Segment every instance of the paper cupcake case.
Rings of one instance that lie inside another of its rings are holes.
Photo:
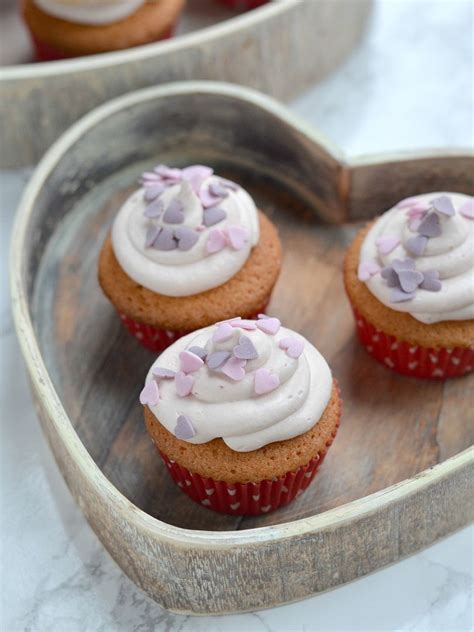
[[[183,330],[174,331],[170,330],[160,329],[154,327],[134,320],[121,312],[119,315],[123,324],[130,333],[147,349],[156,353],[162,352],[164,350],[174,342],[183,336],[192,332]],[[245,318],[256,319],[259,313],[264,313],[268,305],[268,303],[255,314]]]
[[[314,478],[326,455],[328,450],[336,435],[339,423],[324,450],[315,455],[308,464],[277,478],[255,482],[231,484],[223,481],[216,481],[210,478],[205,478],[186,469],[170,458],[160,450],[158,450],[172,477],[180,489],[196,502],[207,508],[218,512],[235,515],[257,515],[267,513],[285,505],[293,500],[306,489]]]
[[[401,374],[416,377],[442,380],[448,378],[461,376],[472,371],[474,367],[474,348],[427,348],[402,341],[376,328],[361,315],[356,309],[352,307],[356,323],[356,328],[359,339],[367,351],[377,360],[389,368]]]

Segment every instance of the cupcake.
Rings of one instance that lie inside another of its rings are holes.
[[[104,292],[117,309],[124,324],[145,346],[158,353],[182,335],[240,313],[245,318],[254,318],[266,308],[281,266],[281,248],[276,228],[264,214],[258,211],[250,195],[235,183],[215,175],[210,167],[199,165],[178,169],[159,165],[152,171],[143,174],[141,187],[130,196],[118,212],[111,231],[102,248],[99,263],[99,281]]]
[[[442,379],[461,375],[472,371],[474,358],[474,198],[459,193],[428,193],[403,200],[358,233],[345,258],[344,274],[345,286],[353,309],[359,338],[369,353],[388,367],[400,373],[416,377]]]
[[[341,403],[337,387],[327,363],[315,347],[301,336],[281,326],[279,319],[261,315],[257,320],[234,318],[200,330],[180,339],[167,349],[151,366],[139,399],[145,408],[146,428],[177,485],[195,501],[213,510],[234,514],[263,514],[288,503],[310,484],[337,432],[341,413]]]
[[[186,1],[184,0],[23,0],[22,5],[23,16],[32,38],[38,60],[44,61],[88,55],[120,50],[154,42],[171,36],[173,29]]]

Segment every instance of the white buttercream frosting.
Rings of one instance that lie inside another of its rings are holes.
[[[474,318],[474,221],[472,217],[472,197],[457,193],[433,192],[403,200],[380,217],[369,231],[361,247],[359,263],[359,278],[366,282],[368,288],[377,299],[391,309],[411,314],[416,319],[426,324],[452,320],[465,320]],[[384,277],[383,269],[408,259],[420,273],[436,274],[442,286],[430,291],[420,286],[414,290],[409,300],[394,301],[393,289]],[[433,212],[437,217],[436,221],[441,230],[441,234],[426,239],[426,245],[420,254],[414,254],[408,242],[415,237],[419,239],[420,222]],[[444,203],[451,201],[454,211],[451,216],[438,212],[431,202],[444,197]],[[386,253],[380,246],[381,241],[389,244]],[[391,249],[390,242],[397,244]]]
[[[231,449],[241,452],[252,451],[275,441],[286,440],[305,433],[319,421],[331,397],[332,385],[332,375],[325,360],[313,345],[291,330],[281,327],[275,318],[279,329],[273,334],[257,329],[249,330],[234,322],[230,338],[220,342],[213,341],[213,336],[220,325],[208,327],[183,337],[162,353],[152,366],[147,376],[145,390],[157,377],[153,375],[159,367],[178,372],[182,367],[179,353],[197,346],[205,350],[208,354],[203,365],[190,374],[193,383],[191,393],[183,397],[177,393],[176,379],[162,379],[157,381],[159,389],[159,401],[153,405],[141,399],[142,403],[148,403],[152,412],[163,426],[180,438],[195,444],[201,444],[216,438],[222,438]],[[243,337],[250,339],[259,357],[246,361],[244,377],[237,380],[227,377],[220,369],[212,370],[207,365],[211,353],[224,350],[232,353]],[[263,369],[279,384],[270,391],[263,394],[256,394],[256,373]],[[181,415],[192,423],[194,437],[180,436],[176,426]],[[279,345],[287,339],[301,346],[291,358],[291,350],[286,350]]]
[[[34,0],[35,4],[46,13],[53,16],[73,23],[93,25],[102,25],[112,23],[125,18],[139,8],[146,0]]]
[[[197,166],[181,170],[169,170],[176,178],[153,181],[153,172],[144,175],[144,186],[130,196],[119,211],[114,222],[112,232],[112,246],[118,261],[125,272],[136,282],[154,292],[168,296],[179,297],[197,294],[223,284],[230,279],[242,268],[259,239],[259,226],[258,213],[254,202],[245,190],[233,183],[215,176],[209,168]],[[161,229],[175,231],[183,227],[191,230],[197,239],[195,244],[187,250],[174,249],[165,250],[145,245],[150,230]],[[174,205],[182,208],[183,220],[178,224],[169,223],[166,219],[166,210]],[[224,211],[225,218],[210,226],[204,225],[204,215],[210,209]],[[209,199],[208,188],[225,186],[225,197]],[[163,211],[159,217],[146,217],[145,209],[157,204]],[[209,239],[215,238],[225,240],[216,251],[209,252]],[[165,185],[164,191],[151,201],[147,194],[156,186]],[[237,230],[237,242],[228,242],[227,231]],[[239,238],[239,230],[244,236]]]

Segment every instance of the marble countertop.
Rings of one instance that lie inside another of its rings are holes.
[[[6,262],[14,209],[31,170],[0,173],[0,299],[1,521],[1,596],[0,629],[6,632],[77,632],[226,631],[247,629],[251,632],[350,630],[473,630],[473,528],[468,528],[399,563],[350,584],[299,603],[250,614],[199,618],[173,615],[161,609],[127,579],[104,550],[73,501],[61,477],[36,420],[10,314]],[[474,145],[472,72],[473,68],[473,4],[468,0],[379,0],[365,42],[339,70],[290,106],[352,155],[420,148]]]

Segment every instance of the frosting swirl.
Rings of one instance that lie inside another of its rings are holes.
[[[131,14],[143,4],[146,0],[34,0],[35,4],[46,13],[55,17],[71,22],[80,24],[99,25],[112,23],[120,20]]]
[[[252,451],[273,442],[292,438],[306,432],[318,422],[331,397],[332,377],[328,364],[312,344],[290,330],[282,327],[278,319],[261,316],[258,321],[234,319],[192,333],[180,339],[161,354],[150,369],[140,399],[142,405],[147,405],[163,426],[180,439],[199,445],[215,438],[222,438],[231,449],[241,452]]]
[[[465,320],[474,318],[474,199],[464,194],[436,192],[421,195],[403,200],[380,217],[371,228],[365,238],[360,252],[358,276],[379,301],[393,310],[407,312],[417,320],[428,324],[452,320]]]
[[[143,174],[142,187],[130,196],[119,211],[112,228],[112,246],[120,265],[133,280],[154,292],[173,297],[190,296],[224,284],[241,269],[259,238],[259,223],[257,209],[249,194],[233,182],[215,176],[211,168],[197,165],[181,169],[172,169],[159,164],[154,171]]]

